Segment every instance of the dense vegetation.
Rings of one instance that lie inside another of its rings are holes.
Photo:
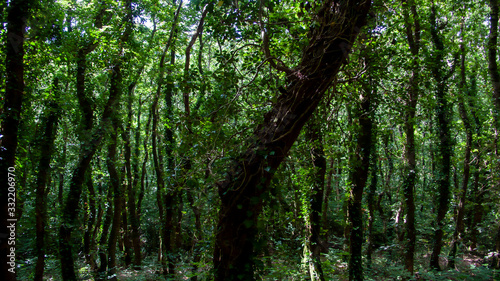
[[[309,1],[277,0],[194,0],[186,2],[179,0],[13,0],[1,2],[0,98],[1,266],[3,280],[392,280],[494,280],[500,276],[500,78],[498,46],[499,1],[475,1],[403,0],[399,1],[337,0]],[[15,234],[15,271],[9,264],[12,246],[7,239]]]

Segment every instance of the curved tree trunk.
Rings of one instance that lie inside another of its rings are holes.
[[[316,108],[347,57],[348,53],[360,30],[365,24],[371,1],[346,1],[339,3],[326,0],[314,18],[316,25],[309,32],[310,42],[303,52],[303,56],[298,66],[292,70],[283,70],[288,73],[287,86],[264,118],[263,122],[256,129],[246,151],[228,169],[226,179],[217,184],[221,203],[218,220],[213,262],[214,260],[215,281],[254,280],[254,245],[257,228],[257,220],[262,208],[262,196],[267,192],[272,177],[297,138],[302,128]]]
[[[47,192],[46,188],[49,180],[50,172],[50,163],[52,156],[57,129],[57,124],[59,119],[60,113],[59,107],[57,101],[49,101],[48,116],[46,117],[45,128],[43,133],[42,142],[40,146],[41,156],[38,167],[38,173],[36,181],[36,196],[35,205],[36,227],[36,239],[37,261],[35,268],[35,281],[42,281],[43,277],[45,261],[45,229],[47,217]],[[55,95],[56,100],[59,94],[58,89],[58,78],[54,78],[53,91]]]

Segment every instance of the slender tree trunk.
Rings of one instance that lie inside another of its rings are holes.
[[[95,242],[92,235],[97,227],[96,220],[96,196],[91,174],[92,174],[92,171],[89,167],[86,177],[86,182],[87,190],[89,191],[88,196],[88,202],[87,207],[88,217],[87,224],[84,235],[84,253],[86,262],[90,265],[92,269],[95,269],[95,264],[94,257],[92,253],[95,246]]]
[[[128,184],[122,184],[122,193],[121,202],[122,211],[121,215],[122,219],[121,227],[123,231],[123,236],[122,236],[124,256],[124,262],[125,268],[129,267],[132,261],[132,254],[133,246],[131,237],[131,233],[129,229],[129,219],[127,209],[130,208],[127,203],[126,195],[128,192]],[[123,190],[123,187],[125,187],[125,190]]]
[[[3,185],[0,189],[0,203],[1,217],[0,234],[0,269],[3,274],[3,280],[10,281],[16,280],[16,266],[9,256],[12,256],[12,244],[8,244],[11,231],[15,232],[16,224],[14,220],[17,216],[16,212],[11,212],[9,208],[12,207],[12,197],[8,197],[9,193],[14,195],[16,200],[15,187],[7,185],[9,178],[14,179],[14,184],[18,179],[11,175],[16,175],[15,159],[18,142],[18,131],[24,92],[24,36],[26,29],[26,21],[31,7],[32,1],[28,0],[13,0],[8,2],[7,15],[7,27],[6,42],[2,42],[6,49],[5,64],[5,75],[6,77],[5,94],[3,102],[3,116],[1,125],[0,162],[0,181]]]
[[[321,224],[321,217],[326,169],[326,159],[324,154],[323,139],[320,124],[320,118],[318,113],[316,112],[308,123],[306,133],[306,138],[310,145],[310,153],[313,164],[313,170],[311,178],[315,179],[314,180],[311,198],[311,202],[310,225],[308,231],[308,244],[311,261],[309,268],[311,279],[311,281],[319,280],[324,281],[325,279],[320,259],[321,241],[320,241],[322,225]]]
[[[136,190],[138,186],[139,172],[138,165],[139,158],[138,160],[140,142],[141,116],[141,103],[139,103],[139,109],[137,114],[138,126],[135,135],[135,149],[133,155],[130,140],[131,136],[133,113],[132,107],[133,103],[133,96],[136,83],[140,76],[144,68],[144,66],[137,71],[137,73],[128,87],[127,106],[127,116],[126,127],[122,134],[124,145],[124,151],[126,174],[127,181],[126,190],[127,200],[123,202],[123,206],[128,206],[123,210],[128,210],[128,217],[130,221],[131,229],[130,233],[126,221],[127,215],[126,211],[123,215],[124,219],[124,228],[126,228],[126,239],[131,238],[132,247],[134,252],[134,267],[140,270],[141,256],[138,216],[136,206]],[[126,245],[127,254],[126,261],[126,266],[128,266],[132,261],[131,253]],[[133,161],[135,165],[131,165]]]
[[[198,268],[198,264],[201,260],[202,254],[202,249],[198,246],[198,242],[203,240],[203,234],[201,222],[201,209],[195,201],[196,195],[193,185],[190,189],[188,185],[187,198],[189,203],[192,208],[193,212],[195,216],[195,234],[192,239],[191,244],[192,242],[193,266],[193,272],[196,274]],[[206,89],[206,85],[203,76],[203,69],[202,65],[203,49],[204,44],[203,43],[202,30],[200,30],[198,35],[199,41],[198,64],[198,70],[201,76],[202,85],[200,90],[199,97],[195,105],[194,110],[196,112],[198,111],[202,103],[203,98],[205,94]],[[205,179],[208,179],[210,175],[209,166],[211,161],[207,161],[207,169],[205,175]],[[198,275],[191,276],[191,281],[198,281]]]
[[[198,242],[203,240],[203,234],[201,222],[201,209],[195,201],[195,194],[194,190],[190,189],[187,192],[187,197],[189,204],[191,207],[195,216],[195,235],[193,235],[192,244],[192,248],[191,246],[193,257],[193,271],[195,274],[198,268],[198,264],[201,260],[202,250],[197,246]],[[198,279],[197,274],[196,276],[191,277],[191,281],[197,281]]]
[[[165,195],[166,219],[165,229],[168,230],[167,234],[171,240],[167,247],[167,251],[169,255],[169,273],[174,275],[175,263],[178,258],[175,254],[177,248],[181,247],[182,236],[181,229],[183,201],[182,192],[178,191],[178,186],[185,185],[187,176],[192,168],[191,151],[192,145],[192,139],[191,113],[189,97],[191,90],[189,84],[189,75],[191,51],[198,37],[202,32],[204,25],[204,20],[208,13],[207,5],[204,6],[196,31],[192,36],[190,41],[185,51],[184,77],[183,80],[183,97],[185,126],[186,130],[181,134],[185,137],[179,150],[182,155],[180,161],[182,168],[181,172],[177,173],[173,181],[174,191],[167,192]],[[167,141],[167,153],[169,169],[173,174],[174,166],[173,152],[174,144],[173,131],[167,127],[166,131]],[[168,88],[166,97],[167,111],[167,118],[170,123],[173,118],[173,105],[172,100],[173,88],[171,83]],[[175,53],[172,49],[171,56],[171,64],[174,65]],[[177,28],[173,31],[177,35]]]
[[[436,270],[440,270],[439,259],[441,252],[443,242],[444,230],[444,219],[449,208],[450,186],[451,157],[452,153],[452,145],[450,133],[450,107],[446,95],[447,90],[446,81],[453,74],[455,62],[452,68],[445,72],[444,59],[445,48],[440,31],[436,21],[436,6],[432,4],[430,17],[431,31],[431,38],[435,47],[434,58],[431,67],[432,74],[437,84],[436,95],[437,104],[436,107],[436,117],[438,133],[437,155],[436,160],[437,172],[436,176],[438,191],[438,204],[433,245],[433,249],[430,261],[430,267]]]
[[[326,178],[326,183],[322,206],[321,225],[325,228],[322,233],[321,235],[323,240],[326,242],[328,241],[329,233],[328,228],[326,227],[328,223],[329,203],[329,202],[333,188],[332,184],[333,180],[333,174],[335,171],[334,166],[335,162],[335,158],[333,157],[332,157],[329,162],[329,169]]]
[[[471,204],[473,205],[471,213],[472,215],[469,219],[468,228],[470,232],[469,241],[470,239],[470,250],[475,251],[477,247],[477,242],[478,230],[477,226],[482,220],[483,207],[482,206],[482,197],[484,193],[482,187],[480,188],[480,182],[482,182],[482,159],[481,149],[477,149],[474,154],[473,160],[470,164],[474,167],[473,179],[471,196]],[[482,147],[482,124],[477,111],[477,106],[474,102],[477,95],[477,86],[475,72],[470,78],[470,86],[467,88],[469,109],[471,113],[472,120],[474,121],[475,140],[474,147]]]
[[[48,114],[46,118],[45,128],[40,149],[42,153],[38,167],[38,173],[36,181],[36,196],[35,205],[36,227],[36,238],[37,262],[35,268],[35,281],[42,281],[43,277],[45,261],[45,229],[47,217],[47,193],[46,189],[50,174],[50,163],[52,156],[57,129],[58,120],[60,115],[59,107],[56,101],[49,101]],[[57,100],[58,98],[58,78],[55,78],[53,86],[53,91],[55,94]]]
[[[370,171],[371,177],[371,181],[369,186],[367,199],[369,215],[368,224],[368,232],[367,259],[367,267],[371,269],[372,261],[372,256],[375,249],[374,243],[375,239],[375,235],[374,228],[376,213],[376,195],[378,180],[378,161],[376,125],[373,110],[372,111],[371,117],[373,121],[371,148],[371,167]]]
[[[142,261],[141,253],[139,227],[139,216],[136,203],[136,190],[138,186],[139,176],[139,155],[141,120],[141,104],[139,104],[139,110],[137,114],[138,125],[135,137],[135,150],[132,158],[130,138],[133,114],[132,108],[134,87],[135,87],[135,82],[129,86],[128,93],[128,118],[126,130],[123,135],[125,150],[125,163],[127,171],[127,185],[128,207],[131,229],[131,233],[134,255],[133,263],[135,269],[140,269],[141,259]],[[132,168],[132,160],[134,164]]]
[[[108,155],[106,161],[108,169],[110,184],[113,190],[113,203],[114,209],[112,225],[108,242],[108,277],[112,280],[116,280],[116,269],[117,265],[116,260],[116,253],[119,231],[121,226],[123,194],[121,178],[116,167],[117,157],[117,137],[120,119],[119,121],[118,117],[116,112],[115,115],[111,117],[112,128],[110,134],[110,139],[108,147]],[[112,68],[112,73],[110,91],[110,95],[114,95],[119,96],[121,93],[121,86],[122,80],[120,63]]]
[[[419,69],[418,57],[420,48],[420,27],[416,4],[412,0],[409,4],[404,3],[404,16],[407,39],[412,57],[411,66],[412,72],[409,83],[405,117],[405,126],[406,142],[405,149],[405,178],[403,186],[404,201],[406,210],[405,249],[405,268],[412,276],[414,271],[414,257],[416,236],[415,225],[415,214],[414,191],[417,178],[416,163],[415,134],[414,132],[416,123],[415,117],[418,97]]]
[[[165,202],[170,200],[164,197],[166,193],[163,172],[163,162],[159,159],[161,155],[157,142],[159,117],[158,106],[159,98],[164,84],[165,66],[165,61],[166,55],[172,44],[174,37],[179,16],[183,1],[180,1],[175,14],[171,30],[168,40],[163,50],[159,65],[159,71],[156,94],[152,106],[152,118],[153,122],[152,133],[152,141],[153,159],[157,180],[157,203],[160,216],[160,220],[162,224],[162,245],[165,249],[160,249],[160,256],[161,262],[165,265],[163,271],[164,274],[174,273],[169,271],[174,267],[173,262],[170,262],[170,258],[171,232],[172,228],[170,224],[168,210],[173,202]],[[169,259],[168,266],[164,263],[163,256],[164,251],[167,255],[167,259]],[[165,206],[167,210],[164,209]]]
[[[138,221],[139,226],[140,224],[140,219],[142,212],[142,203],[145,193],[146,185],[147,165],[149,157],[148,149],[149,137],[149,129],[151,124],[152,116],[152,112],[150,112],[147,123],[145,129],[146,135],[143,142],[143,146],[145,153],[141,169],[140,188],[138,196],[137,207]]]
[[[98,256],[99,254],[100,264],[97,270],[97,275],[96,280],[101,281],[106,280],[106,272],[108,265],[108,260],[105,249],[107,245],[109,229],[112,222],[113,216],[113,189],[108,186],[107,195],[107,201],[105,205],[107,205],[105,217],[102,226],[102,231],[101,236],[99,242],[99,251]],[[96,224],[99,225],[101,224]]]
[[[362,256],[363,234],[362,203],[362,197],[364,188],[368,179],[372,136],[372,121],[370,116],[371,106],[371,88],[361,96],[360,105],[355,104],[360,108],[354,108],[354,115],[359,123],[359,127],[355,129],[356,146],[354,150],[351,154],[349,166],[350,170],[349,181],[351,189],[348,204],[348,215],[351,229],[349,237],[350,238],[349,249],[350,253],[349,264],[349,281],[360,281],[364,279],[363,275]]]
[[[465,47],[463,41],[460,48],[461,50],[461,56],[460,89],[463,94],[458,97],[459,112],[466,132],[466,143],[464,159],[463,178],[459,196],[459,201],[457,209],[456,224],[452,240],[448,266],[451,268],[455,268],[455,260],[457,252],[458,243],[462,240],[462,234],[464,229],[465,206],[470,175],[470,170],[471,154],[473,139],[473,130],[470,119],[465,106],[463,93],[464,94],[468,92],[466,83],[465,68]],[[463,24],[462,26],[462,37],[463,35]]]
[[[498,0],[490,0],[490,30],[488,46],[488,68],[492,85],[493,87],[492,98],[494,106],[493,112],[495,135],[495,155],[499,157],[500,123],[500,74],[497,63],[498,58],[497,55],[498,31],[499,11],[499,5]],[[495,237],[495,245],[493,251],[499,253],[500,251],[500,223],[499,221],[498,231]],[[495,268],[500,268],[500,254],[494,256],[491,264]],[[498,172],[500,169],[500,165],[497,164],[495,168]]]
[[[495,129],[495,140],[496,152],[498,155],[498,149],[497,145],[500,131],[500,73],[498,69],[497,60],[498,60],[497,53],[498,32],[499,10],[499,5],[498,0],[490,0],[490,31],[488,45],[488,68],[492,85],[493,86],[492,99],[494,104],[493,113]]]
[[[483,194],[484,196],[483,188],[479,188],[480,182],[482,178],[480,171],[476,171],[474,176],[473,193],[474,194],[473,201],[474,202],[473,215],[471,219],[470,230],[471,233],[470,238],[471,245],[470,247],[472,251],[477,251],[477,245],[479,233],[479,225],[482,221],[484,211],[483,202]]]
[[[80,158],[70,180],[68,196],[63,206],[61,224],[59,230],[59,240],[60,256],[62,277],[64,281],[70,281],[77,280],[74,264],[74,259],[72,251],[72,246],[70,242],[73,229],[76,224],[78,214],[80,197],[82,192],[82,187],[85,181],[85,175],[92,159],[102,141],[106,126],[113,111],[115,104],[119,97],[110,93],[102,115],[100,127],[94,129],[94,111],[92,101],[88,95],[85,86],[85,79],[87,63],[87,55],[97,48],[98,43],[87,44],[78,50],[76,60],[77,60],[76,89],[78,102],[83,114],[82,127],[82,131],[79,135],[82,142]],[[94,19],[94,25],[97,29],[102,27],[102,18],[106,9],[105,5],[100,5],[98,14]]]
[[[67,199],[63,206],[62,212],[63,212],[62,223],[59,230],[59,241],[62,277],[66,281],[72,281],[77,279],[75,271],[70,241],[72,229],[71,225],[75,222],[78,212],[74,204],[78,206],[86,171],[90,164],[91,159],[97,148],[83,146],[83,153],[78,165],[73,174]],[[76,77],[77,81],[76,86],[78,100],[84,116],[82,123],[84,132],[80,133],[80,137],[83,141],[87,132],[91,131],[93,124],[93,110],[90,101],[86,95],[85,90],[86,55],[94,49],[91,47],[85,49],[83,48],[78,51],[77,58],[77,72]]]

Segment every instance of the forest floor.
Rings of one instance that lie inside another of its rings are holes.
[[[417,255],[415,262],[415,275],[409,280],[418,280],[441,281],[450,280],[454,281],[471,280],[500,280],[500,272],[488,268],[484,253],[467,252],[461,254],[456,261],[456,268],[452,270],[445,270],[436,272],[428,271],[429,255]],[[301,260],[278,257],[265,257],[263,261],[265,265],[264,271],[260,273],[260,280],[301,281],[310,279],[307,273],[307,269]],[[405,277],[402,262],[393,259],[394,256],[399,256],[394,252],[379,249],[373,257],[373,263],[370,269],[364,269],[365,281],[401,280]],[[142,270],[138,270],[122,268],[118,270],[117,276],[119,281],[146,281],[165,280],[165,277],[159,274],[159,267],[154,256],[144,259]],[[326,255],[322,262],[326,280],[348,280],[347,261],[344,253],[338,251]],[[51,257],[47,262],[44,280],[56,281],[61,280],[59,262]],[[185,261],[177,265],[178,272],[176,278],[171,281],[189,280],[193,273],[192,269],[189,263]],[[34,262],[23,264],[18,274],[18,280],[33,280]],[[81,280],[93,281],[94,277],[89,267],[82,260],[77,263]],[[210,266],[206,265],[197,271],[198,280],[208,280]],[[442,257],[442,266],[446,265],[448,260]]]

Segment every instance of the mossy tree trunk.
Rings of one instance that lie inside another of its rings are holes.
[[[215,281],[254,280],[254,261],[255,257],[254,246],[257,230],[257,220],[262,210],[263,195],[267,193],[271,179],[297,138],[302,128],[317,107],[341,67],[346,60],[348,53],[358,34],[366,22],[366,18],[370,5],[370,1],[346,1],[339,3],[332,1],[325,1],[314,17],[315,25],[311,29],[309,35],[310,40],[308,46],[304,49],[302,58],[298,66],[293,69],[279,68],[288,74],[287,85],[255,131],[253,137],[247,145],[247,150],[235,160],[227,171],[226,178],[217,184],[221,203],[218,220],[214,253]]]

